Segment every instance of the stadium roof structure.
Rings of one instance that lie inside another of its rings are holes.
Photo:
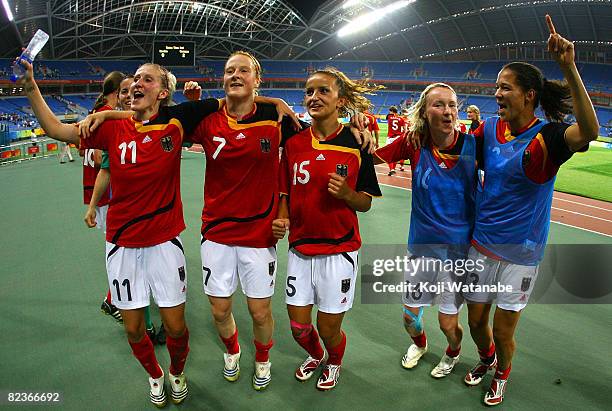
[[[260,58],[292,60],[296,59],[321,60],[332,59],[374,61],[461,60],[490,60],[514,58],[543,59],[543,48],[548,35],[544,14],[551,14],[559,32],[576,42],[579,52],[590,53],[584,60],[606,62],[612,62],[612,2],[608,0],[418,0],[359,32],[340,38],[336,31],[358,16],[389,4],[395,0],[361,0],[351,7],[343,7],[348,0],[222,0],[200,1],[162,0],[155,1],[115,0],[7,0],[14,14],[14,23],[8,23],[4,12],[0,11],[1,30],[0,57],[13,57],[23,42],[28,40],[39,27],[53,36],[42,54],[47,59],[150,59],[154,41],[195,41],[197,57],[222,58],[237,49],[248,50]]]

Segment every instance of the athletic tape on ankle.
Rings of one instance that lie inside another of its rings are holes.
[[[423,307],[419,307],[419,311],[418,315],[416,315],[409,310],[404,306],[403,307],[403,312],[409,316],[413,321],[412,326],[417,332],[421,332],[423,328],[422,319],[424,309]]]

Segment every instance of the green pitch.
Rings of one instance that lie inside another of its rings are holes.
[[[0,293],[2,336],[0,386],[1,392],[62,392],[63,402],[57,406],[21,405],[14,407],[0,400],[0,409],[115,410],[154,410],[148,399],[147,375],[133,357],[122,327],[98,310],[108,287],[105,265],[103,234],[98,230],[84,228],[81,179],[82,167],[77,161],[59,166],[55,157],[0,167],[0,189],[2,194]],[[213,325],[208,302],[202,291],[199,230],[203,193],[204,158],[201,154],[185,153],[181,172],[183,205],[187,228],[183,235],[189,283],[186,317],[190,330],[191,351],[186,366],[190,394],[181,408],[169,403],[166,410],[284,410],[393,411],[414,408],[425,410],[484,410],[481,401],[492,375],[479,387],[466,388],[462,378],[478,358],[467,327],[466,309],[460,314],[464,330],[462,357],[454,372],[443,380],[434,380],[429,374],[446,348],[446,342],[437,325],[436,309],[425,310],[424,319],[430,347],[415,369],[407,371],[399,363],[411,341],[403,328],[400,298],[395,304],[362,304],[358,284],[354,308],[346,315],[343,326],[349,339],[338,388],[325,394],[315,390],[315,380],[299,384],[292,375],[305,354],[292,338],[284,301],[287,261],[287,240],[279,242],[276,293],[272,301],[276,324],[275,345],[271,352],[272,382],[266,392],[255,392],[251,386],[254,356],[251,323],[242,292],[236,292],[234,311],[243,353],[241,363],[242,375],[236,383],[228,383],[222,378],[223,347]],[[609,410],[610,396],[606,381],[612,380],[612,370],[608,364],[612,305],[553,305],[533,304],[524,311],[516,333],[517,351],[503,409],[508,410],[545,409]],[[373,200],[372,210],[360,215],[360,228],[364,246],[375,244],[405,244],[410,213],[410,191],[383,185],[383,198]],[[552,243],[612,243],[610,238],[552,223],[550,233]],[[166,347],[158,346],[155,353],[166,371],[169,361]],[[154,323],[159,326],[158,308],[151,308]]]
[[[605,201],[612,202],[612,150],[599,147],[592,147],[585,153],[577,153],[565,164],[560,169],[555,185],[555,190],[575,194]]]

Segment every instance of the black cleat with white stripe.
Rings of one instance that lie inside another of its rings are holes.
[[[101,306],[101,310],[104,314],[112,316],[117,322],[122,323],[123,321],[121,314],[118,308],[111,303],[110,303],[105,300],[104,300]]]

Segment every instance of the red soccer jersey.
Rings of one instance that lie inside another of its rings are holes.
[[[280,192],[289,195],[290,232],[289,237],[290,247],[305,255],[326,255],[358,250],[361,245],[357,215],[343,200],[338,200],[328,192],[329,173],[337,173],[347,178],[347,183],[352,189],[373,196],[381,196],[371,155],[361,151],[348,128],[341,126],[336,132],[322,141],[315,138],[311,128],[304,130],[287,141],[282,154],[280,180]]]
[[[107,121],[100,126],[90,138],[81,140],[82,148],[95,148],[107,150],[111,169],[111,184],[113,192],[107,217],[107,241],[123,247],[135,248],[152,246],[163,243],[179,235],[185,229],[180,191],[180,165],[181,145],[185,134],[190,133],[205,116],[217,110],[219,103],[214,98],[198,102],[189,102],[171,107],[163,107],[158,114],[146,122],[138,122],[133,119]]]
[[[201,122],[189,140],[202,145],[206,156],[206,167],[204,191],[204,207],[202,213],[202,237],[221,244],[259,248],[271,247],[276,243],[271,230],[272,221],[277,214],[278,202],[278,185],[279,149],[281,142],[281,123],[277,122],[277,113],[274,105],[256,104],[252,112],[239,121],[229,115],[224,107]],[[283,122],[283,131],[287,128]]]
[[[95,183],[100,167],[95,165],[94,157],[95,153],[95,149],[85,149],[83,159],[83,182],[84,204],[88,205],[90,203]],[[109,195],[109,191],[108,187],[97,204],[99,206],[104,206],[108,204],[110,199]],[[111,107],[106,105],[93,112],[105,111],[114,109]]]
[[[368,130],[372,133],[375,131],[379,131],[379,126],[377,120],[377,118],[372,114],[368,112],[364,112],[363,114],[368,118],[369,122],[368,126]]]
[[[387,136],[390,137],[401,135],[404,130],[406,124],[404,119],[398,115],[390,114],[387,119],[388,121],[388,131]]]

